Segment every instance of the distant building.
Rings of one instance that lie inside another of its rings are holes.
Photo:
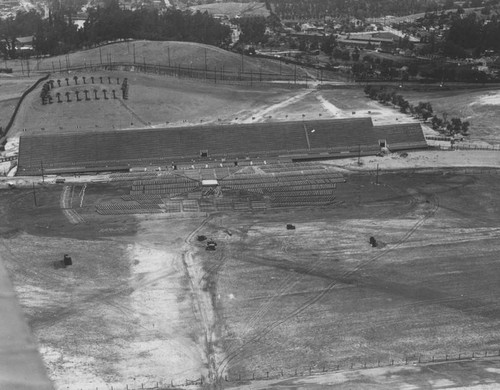
[[[34,37],[32,36],[24,36],[26,37],[22,37],[16,38],[16,39],[14,43],[16,50],[22,54],[29,54],[33,52],[34,51],[34,47],[33,45],[34,41]]]

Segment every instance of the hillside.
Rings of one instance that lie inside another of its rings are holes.
[[[266,8],[265,3],[250,2],[248,3],[226,2],[228,3],[217,3],[198,5],[189,8],[193,11],[207,12],[212,15],[226,15],[228,18],[243,17],[261,16],[266,17],[270,16],[270,11]]]
[[[60,69],[64,70],[68,64],[71,68],[114,62],[120,62],[133,63],[135,54],[135,63],[140,64],[147,64],[198,69],[219,70],[224,69],[225,72],[240,72],[243,65],[243,72],[283,74],[292,75],[296,68],[292,65],[288,65],[277,60],[273,60],[240,55],[214,46],[191,42],[163,41],[129,41],[125,42],[119,42],[69,54],[32,61],[29,68],[39,72],[56,72]],[[8,62],[17,72],[21,73],[21,63],[17,61]],[[306,75],[301,69],[297,69],[297,78]]]
[[[130,41],[111,44],[62,56],[47,58],[39,60],[31,66],[37,71],[44,72],[58,71],[60,67],[65,68],[68,63],[70,67],[101,64],[112,62],[122,62],[133,63],[135,54],[135,62],[139,64],[147,63],[156,65],[190,67],[194,68],[221,69],[230,72],[240,72],[243,63],[244,72],[265,73],[276,73],[293,74],[294,66],[281,63],[277,60],[273,60],[249,57],[230,52],[214,46],[190,42],[166,41]],[[18,64],[18,71],[22,66]]]

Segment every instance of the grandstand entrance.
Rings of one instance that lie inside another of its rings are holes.
[[[381,148],[385,148],[387,146],[386,144],[386,140],[384,139],[379,139],[379,145]]]
[[[208,148],[207,150],[200,150],[200,157],[203,158],[207,158],[209,154],[208,152]]]

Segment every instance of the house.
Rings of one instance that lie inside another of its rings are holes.
[[[15,38],[14,45],[17,53],[21,55],[21,56],[25,55],[29,55],[34,52],[34,47],[33,45],[34,41],[34,37],[32,36],[27,36],[23,37]]]
[[[15,46],[16,50],[33,50],[33,48],[34,36],[24,36],[26,37],[22,37],[16,38],[15,42]]]

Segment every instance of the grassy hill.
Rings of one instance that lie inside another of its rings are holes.
[[[139,64],[145,63],[157,65],[190,67],[197,68],[220,69],[224,67],[225,71],[240,72],[243,65],[244,72],[265,73],[276,73],[293,74],[294,66],[281,63],[277,60],[254,58],[233,53],[214,46],[190,42],[164,41],[130,41],[111,44],[62,56],[41,59],[37,61],[33,60],[30,68],[36,71],[58,71],[60,66],[64,69],[67,65],[74,66],[79,66],[112,62],[124,62],[133,63],[135,54],[135,62]],[[16,66],[16,70],[20,71],[21,66],[19,62]],[[299,70],[298,76],[304,74]]]
[[[233,18],[237,16],[244,17],[250,17],[261,16],[266,17],[270,16],[270,11],[266,8],[265,3],[260,3],[252,2],[246,3],[229,2],[225,3],[217,3],[198,5],[189,8],[193,11],[207,12],[212,15],[218,14],[219,15],[225,15],[230,18]]]

